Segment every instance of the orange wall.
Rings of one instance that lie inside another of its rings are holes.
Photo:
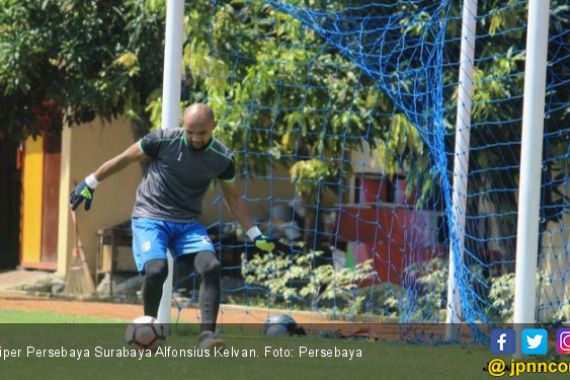
[[[41,254],[42,210],[43,169],[43,139],[40,135],[37,139],[28,138],[25,143],[24,167],[22,193],[22,220],[21,263],[39,263]]]

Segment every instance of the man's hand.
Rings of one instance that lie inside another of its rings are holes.
[[[258,227],[254,226],[249,229],[246,234],[253,243],[255,247],[259,250],[264,253],[292,254],[290,247],[280,242],[276,239],[267,236],[262,234]]]
[[[253,240],[253,242],[257,248],[265,252],[269,253],[274,251],[276,247],[276,240],[272,238],[268,237],[264,235],[260,235]]]
[[[88,186],[86,181],[82,181],[79,185],[77,185],[70,195],[70,202],[72,210],[76,210],[85,199],[84,209],[88,211],[91,207],[92,202],[95,189]]]

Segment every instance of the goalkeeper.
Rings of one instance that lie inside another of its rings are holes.
[[[214,247],[204,227],[197,219],[201,213],[201,201],[212,179],[219,179],[225,200],[231,212],[260,250],[270,252],[275,248],[275,242],[261,233],[253,224],[247,208],[235,183],[235,166],[230,150],[211,136],[216,124],[212,109],[204,104],[193,104],[185,109],[182,128],[169,128],[150,133],[128,148],[121,154],[104,163],[72,191],[70,202],[74,211],[83,201],[85,210],[90,209],[97,184],[111,175],[118,172],[134,162],[148,157],[151,162],[138,187],[132,216],[133,254],[138,271],[144,275],[143,292],[144,314],[157,317],[164,282],[168,273],[166,252],[169,248],[174,258],[178,257],[190,264],[201,277],[199,296],[201,312],[201,331],[198,348],[209,349],[224,344],[215,334],[216,321],[220,302],[220,264],[215,255]]]

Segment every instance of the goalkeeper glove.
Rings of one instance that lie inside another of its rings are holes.
[[[257,248],[265,252],[269,253],[274,251],[276,247],[276,243],[275,239],[262,235],[260,235],[254,239],[253,242]]]
[[[72,210],[76,210],[83,201],[85,200],[84,208],[86,211],[90,209],[93,199],[94,192],[98,182],[92,174],[74,188],[70,195],[70,202]]]
[[[254,226],[249,229],[246,234],[254,244],[256,248],[264,252],[268,253],[273,251],[276,247],[276,240],[262,234],[258,227]]]

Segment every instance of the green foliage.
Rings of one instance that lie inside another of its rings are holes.
[[[554,324],[558,324],[562,322],[566,322],[570,321],[570,305],[568,304],[564,304],[555,312],[552,318],[552,323]],[[568,301],[563,301],[566,302]]]
[[[421,139],[418,131],[408,119],[402,113],[396,113],[391,118],[389,131],[383,139],[377,139],[375,153],[379,162],[382,163],[384,172],[388,175],[403,174],[405,171],[401,157],[409,156],[415,154],[419,157],[427,157],[424,153],[424,145]],[[425,159],[422,164],[424,170],[428,164]]]
[[[515,273],[508,273],[491,279],[491,286],[489,294],[490,308],[487,313],[495,320],[498,322],[505,322],[507,323],[512,321],[513,314],[515,282]]]
[[[434,178],[429,169],[432,163],[430,155],[426,154],[426,148],[417,128],[401,113],[395,113],[390,120],[390,127],[386,134],[375,139],[375,143],[376,147],[374,153],[384,173],[389,176],[393,176],[402,175],[406,177],[406,192],[408,195],[417,190],[419,196],[415,206],[421,208],[424,206],[429,195],[433,194]]]
[[[404,295],[402,288],[398,285],[388,282],[384,282],[377,284],[373,284],[369,286],[359,288],[356,295],[365,297],[364,310],[364,314],[370,314],[387,318],[390,321],[397,321],[400,316],[401,309],[401,305]]]
[[[145,130],[150,124],[145,109],[146,101],[161,84],[164,19],[164,9],[158,4],[162,1],[142,1],[47,0],[13,1],[6,0],[0,8],[0,137],[7,137],[18,140],[39,132],[32,110],[47,101],[54,103],[63,113],[69,123],[79,123],[91,121],[97,114],[106,120],[124,113]]]
[[[299,161],[292,165],[290,169],[291,180],[296,182],[296,191],[298,196],[310,204],[319,204],[322,193],[317,190],[318,183],[332,176],[332,169],[323,161],[315,159],[310,159],[312,160]]]
[[[319,250],[307,253],[300,254],[293,257],[270,254],[262,256],[254,256],[250,261],[242,260],[242,273],[247,284],[263,286],[269,290],[270,300],[270,306],[274,306],[280,298],[287,302],[298,300],[309,300],[313,309],[317,307],[321,310],[330,310],[336,313],[354,315],[361,312],[365,296],[356,294],[360,282],[370,278],[373,273],[372,260],[357,265],[355,268],[346,268],[336,271],[331,264],[317,266],[313,264],[316,257],[323,255]]]
[[[494,321],[507,323],[511,323],[513,318],[514,312],[515,284],[515,273],[507,273],[500,276],[490,279],[491,286],[488,297],[490,302],[490,305],[487,311],[487,315]],[[553,316],[553,321],[559,321],[562,317],[567,316],[568,309],[563,307]],[[538,272],[536,276],[537,287],[539,290],[544,279]]]
[[[408,295],[404,303],[414,304],[413,315],[409,318],[415,322],[423,322],[427,321],[436,322],[441,322],[442,318],[442,311],[445,307],[448,276],[448,261],[438,258],[429,261],[413,264],[406,268],[405,273],[406,278],[415,278],[417,283],[417,288],[414,295]]]

